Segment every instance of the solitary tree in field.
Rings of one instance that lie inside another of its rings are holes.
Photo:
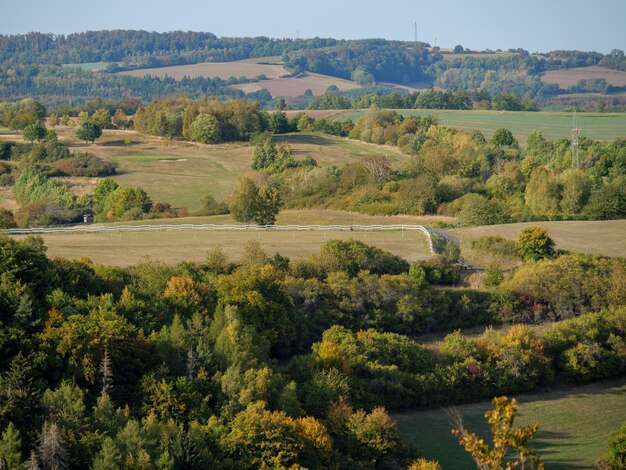
[[[45,138],[47,130],[43,122],[43,121],[38,120],[29,125],[25,127],[23,131],[23,135],[24,139],[31,142],[36,140],[41,142]]]
[[[544,229],[540,227],[526,227],[521,233],[516,242],[516,248],[520,257],[521,257],[527,260],[532,260],[536,261],[544,258],[553,256],[554,252],[554,242],[552,239]]]
[[[472,457],[478,470],[511,470],[515,468],[544,470],[544,465],[535,451],[527,445],[539,429],[539,425],[535,423],[529,426],[517,428],[513,427],[514,422],[517,412],[517,403],[515,399],[509,400],[505,397],[498,397],[493,399],[494,409],[487,411],[485,417],[490,425],[493,438],[493,444],[492,448],[475,434],[470,432],[464,428],[462,420],[458,413],[453,417],[455,426],[452,432],[459,440],[459,442]],[[514,456],[513,459],[507,459],[507,454]]]
[[[266,186],[258,187],[253,181],[248,178],[243,178],[240,182],[238,187],[232,195],[230,200],[229,209],[234,219],[240,222],[247,223],[253,222],[259,225],[270,225],[274,223],[277,215],[282,207],[282,201],[277,191],[273,188]]]
[[[82,140],[86,142],[93,142],[102,135],[102,128],[97,124],[92,121],[85,121],[81,126],[76,132],[77,137]]]

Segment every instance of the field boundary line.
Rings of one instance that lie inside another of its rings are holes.
[[[435,254],[430,231],[421,225],[412,225],[398,224],[384,225],[380,224],[374,225],[363,225],[359,224],[349,225],[263,225],[237,224],[144,224],[142,225],[113,225],[109,226],[89,225],[80,225],[48,227],[15,228],[3,230],[7,235],[49,234],[60,233],[96,233],[119,232],[166,231],[181,231],[185,230],[200,231],[302,231],[376,232],[393,231],[419,231],[426,235],[431,255]]]

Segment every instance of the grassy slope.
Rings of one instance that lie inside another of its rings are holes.
[[[464,251],[470,248],[471,241],[485,235],[499,235],[511,239],[516,239],[523,228],[530,226],[540,226],[546,229],[551,237],[555,240],[557,248],[577,252],[598,254],[610,256],[626,256],[626,220],[617,220],[613,221],[564,221],[542,222],[520,223],[491,226],[472,227],[452,230],[454,234],[458,236]]]
[[[561,112],[516,112],[482,111],[436,110],[397,110],[402,115],[436,115],[443,125],[467,131],[482,131],[489,139],[497,128],[509,128],[521,142],[525,142],[526,137],[532,130],[539,129],[547,139],[554,139],[571,136],[572,122],[572,114]],[[580,113],[576,116],[583,136],[602,141],[607,141],[626,136],[626,113]],[[356,120],[367,111],[349,111],[341,114],[341,119],[349,119]]]
[[[105,130],[102,137],[93,144],[86,145],[75,138],[75,129],[58,126],[56,130],[61,141],[69,144],[72,149],[88,152],[118,163],[118,175],[114,177],[120,184],[139,186],[145,189],[153,200],[170,203],[174,207],[186,207],[191,211],[199,210],[202,196],[210,194],[219,199],[223,199],[232,192],[238,178],[250,171],[253,147],[244,143],[209,145],[170,140],[139,134],[133,131]],[[311,155],[320,166],[339,165],[371,155],[386,155],[393,161],[398,161],[402,158],[396,149],[352,141],[331,136],[300,133],[277,137],[276,141],[284,141],[291,144],[296,160]],[[21,134],[7,132],[0,137],[10,140],[22,141]],[[97,180],[85,178],[85,184],[93,186]],[[133,141],[130,145],[123,144],[126,139]]]
[[[426,258],[430,255],[426,238],[421,232],[300,232],[249,232],[165,231],[161,232],[79,234],[55,234],[43,236],[50,255],[76,258],[87,256],[97,263],[126,266],[135,264],[147,256],[172,264],[187,260],[200,262],[204,260],[208,251],[220,247],[233,259],[239,259],[243,252],[244,243],[256,239],[270,255],[278,252],[291,258],[303,258],[317,253],[324,242],[331,239],[357,239],[409,259]],[[338,211],[318,210],[314,211],[286,211],[280,214],[277,223],[282,224],[388,224],[397,223],[412,224],[421,223],[426,224],[433,219],[400,216],[396,217],[375,217]],[[217,216],[182,219],[127,222],[133,224],[188,223],[235,223],[229,216]]]
[[[626,378],[619,379],[576,387],[565,388],[530,394],[526,394],[516,397],[520,403],[520,414],[516,425],[526,425],[536,421],[541,425],[534,443],[549,469],[593,469],[593,462],[606,454],[605,444],[610,434],[626,417]],[[393,415],[405,439],[423,452],[425,457],[438,460],[445,470],[462,470],[473,468],[471,460],[452,435],[448,417],[443,409],[397,414]],[[467,429],[477,431],[487,437],[484,413],[490,406],[490,402],[459,406]]]

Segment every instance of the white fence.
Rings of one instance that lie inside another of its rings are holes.
[[[324,231],[342,231],[365,232],[390,231],[419,231],[425,234],[427,238],[431,254],[435,254],[430,231],[421,225],[406,225],[402,224],[384,225],[269,225],[265,226],[233,224],[144,224],[142,225],[80,225],[49,227],[17,228],[4,230],[4,233],[13,235],[68,233],[129,232],[156,231],[180,231],[184,230],[195,231]]]

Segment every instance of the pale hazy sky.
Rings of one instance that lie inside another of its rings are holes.
[[[232,0],[107,0],[103,1],[69,0],[0,0],[0,34],[15,34],[33,31],[65,33],[105,29],[141,29],[153,31],[189,30],[211,32],[219,36],[313,37],[356,38],[380,37],[389,39],[412,40],[414,35],[414,22],[418,21],[418,39],[445,47],[452,47],[457,44],[474,49],[504,49],[522,47],[532,52],[560,49],[594,50],[605,53],[614,48],[626,49],[626,0],[532,0],[518,1],[496,0],[318,0],[312,1],[264,0],[254,1]]]

